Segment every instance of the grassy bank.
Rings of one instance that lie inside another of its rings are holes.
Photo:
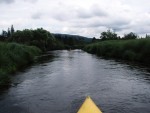
[[[90,53],[96,54],[100,56],[113,58],[127,60],[137,62],[144,63],[146,65],[150,66],[150,39],[135,39],[133,40],[117,40],[103,41],[95,43],[88,45],[84,48],[84,50]]]
[[[10,78],[8,74],[11,73],[15,72],[21,68],[33,62],[35,56],[40,54],[41,52],[41,50],[36,47],[32,46],[27,46],[15,43],[4,43],[0,42],[0,87],[4,87],[4,86],[8,85],[9,81],[10,83]]]

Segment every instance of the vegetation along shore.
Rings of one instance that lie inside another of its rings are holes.
[[[12,43],[0,42],[0,87],[4,87],[8,85],[9,85],[10,81],[10,75],[8,74],[13,73],[17,71],[21,68],[33,62],[34,61],[34,57],[40,54],[41,52],[42,51],[38,48],[34,46],[28,46],[16,43]]]
[[[110,58],[121,59],[130,61],[134,62],[138,62],[148,66],[150,66],[150,37],[148,35],[144,38],[139,38],[136,34],[132,33],[126,34],[124,37],[120,38],[116,33],[110,32],[109,30],[106,32],[102,32],[100,38],[102,39],[98,40],[95,39],[94,43],[87,45],[84,48],[84,50],[88,52],[93,54],[97,54],[99,56]]]
[[[106,31],[101,33],[100,39],[93,37],[93,39],[88,38],[81,36],[76,35],[60,34],[53,34],[48,31],[43,29],[44,28],[39,28],[34,30],[30,29],[25,29],[21,31],[19,30],[15,31],[12,24],[11,28],[8,28],[8,31],[2,31],[2,33],[0,36],[0,87],[3,87],[9,85],[11,76],[9,74],[17,71],[21,68],[33,62],[34,62],[34,60],[35,56],[39,55],[43,52],[50,51],[50,50],[71,49],[82,49],[90,53],[99,55],[99,56],[126,60],[134,62],[139,62],[144,64],[150,66],[150,36],[146,35],[147,36],[143,38],[139,38],[136,34],[132,33],[126,34],[122,37],[118,36],[116,33],[109,30]]]
[[[3,30],[1,35],[0,36],[0,88],[2,88],[9,85],[11,76],[9,75],[12,73],[13,73],[20,70],[19,69],[25,66],[35,61],[34,60],[35,56],[42,54],[40,53],[44,53],[47,51],[53,50],[70,49],[82,48],[86,43],[89,43],[89,39],[88,41],[86,37],[77,36],[77,35],[57,34],[53,34],[48,31],[43,29],[44,28],[38,28],[34,30],[32,29],[17,30],[16,32],[12,24],[11,28],[8,28],[8,31]]]

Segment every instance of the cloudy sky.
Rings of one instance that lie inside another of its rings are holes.
[[[99,37],[101,32],[108,29],[112,29],[120,35],[124,35],[126,33],[132,32],[136,33],[140,35],[150,34],[150,0],[0,0],[0,33],[2,29],[7,30],[13,23],[15,30],[20,29],[18,30],[27,29],[34,29],[43,27],[45,29],[49,30],[50,32],[57,33],[76,34],[89,37]]]

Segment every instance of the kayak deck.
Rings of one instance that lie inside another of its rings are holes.
[[[102,112],[96,105],[90,97],[88,96],[85,100],[84,102],[77,113],[102,113]]]

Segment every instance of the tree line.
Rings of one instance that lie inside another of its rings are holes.
[[[53,32],[54,37],[64,44],[66,49],[72,49],[77,48],[75,49],[80,48],[81,48],[86,44],[90,43],[92,39],[85,37],[77,35],[64,34],[60,34],[56,33],[54,34]]]
[[[7,38],[12,36],[12,35],[15,31],[13,26],[12,24],[10,29],[9,27],[7,31],[6,30],[2,30],[2,33],[0,35],[0,40],[5,40]]]
[[[17,30],[15,31],[13,26],[12,24],[11,28],[8,28],[8,31],[4,31],[3,29],[1,36],[0,34],[0,39],[1,41],[14,42],[31,46],[35,46],[39,48],[43,51],[46,51],[56,49],[61,49],[63,48],[63,44],[54,37],[49,31],[45,30],[42,28],[38,28],[34,30],[32,29],[25,29],[21,31],[22,30]]]
[[[48,31],[42,28],[38,28],[34,30],[32,29],[17,30],[15,31],[13,26],[12,24],[11,28],[8,28],[8,31],[2,30],[2,32],[0,36],[0,40],[2,41],[15,42],[23,44],[36,46],[42,50],[44,51],[60,49],[74,49],[81,48],[86,44],[92,41],[89,39],[85,37],[76,35],[62,34],[57,34],[51,33]]]
[[[100,41],[111,40],[128,40],[133,39],[137,39],[140,37],[135,33],[131,32],[127,34],[123,34],[125,35],[122,37],[118,36],[118,34],[110,30],[108,30],[103,32],[102,32],[99,38],[100,39],[95,39],[97,38],[93,37],[92,42]],[[150,38],[150,35],[147,35],[147,33],[145,38]]]

